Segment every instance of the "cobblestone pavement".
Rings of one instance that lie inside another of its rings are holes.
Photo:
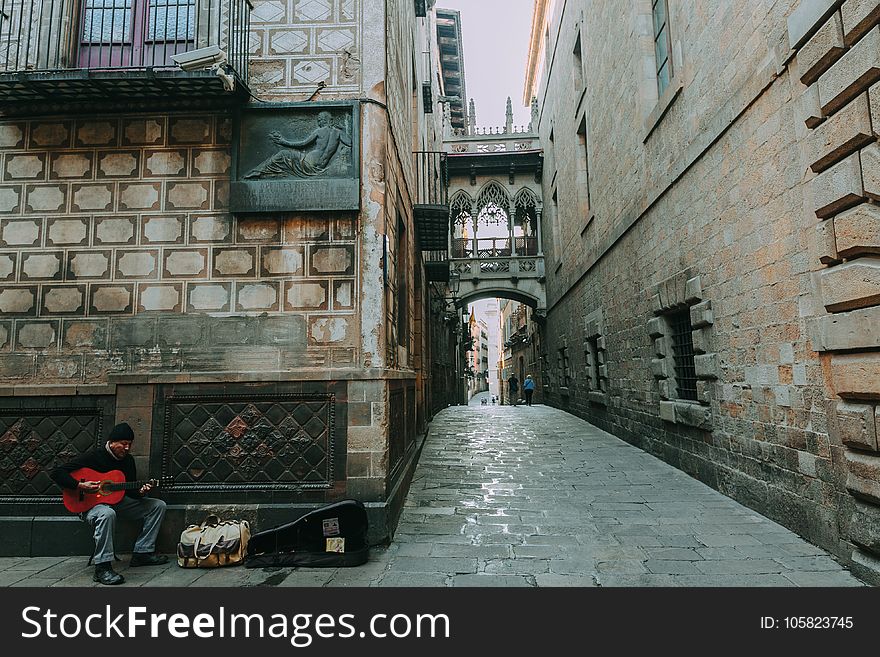
[[[127,585],[162,586],[515,586],[863,586],[828,554],[779,525],[720,494],[661,461],[567,413],[544,406],[525,407],[473,406],[444,409],[432,424],[392,546],[373,550],[369,564],[349,569],[255,569],[183,570],[174,565],[129,570],[127,556],[116,568],[127,577]],[[94,586],[85,557],[0,558],[0,586]]]

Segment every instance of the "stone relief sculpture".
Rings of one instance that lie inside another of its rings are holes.
[[[336,155],[341,145],[352,147],[352,141],[349,133],[333,125],[331,113],[322,110],[317,116],[318,127],[303,141],[290,141],[284,138],[280,132],[274,131],[268,134],[269,139],[283,148],[247,173],[243,179],[286,178],[294,177],[303,178],[318,176],[324,173]]]

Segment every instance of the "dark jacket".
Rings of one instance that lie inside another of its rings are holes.
[[[68,463],[55,468],[50,473],[51,479],[62,488],[73,489],[77,488],[79,482],[69,474],[82,467],[90,468],[99,472],[106,472],[114,470],[122,471],[127,482],[137,481],[136,465],[133,457],[128,453],[123,459],[118,460],[108,452],[106,446],[102,445],[75,458]],[[128,490],[125,495],[138,499],[143,497],[138,490]]]
[[[516,376],[511,376],[507,381],[509,389],[512,391],[518,391],[519,387],[519,382]]]

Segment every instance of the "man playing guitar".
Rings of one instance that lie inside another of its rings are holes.
[[[115,554],[113,544],[115,525],[117,515],[143,521],[143,527],[136,541],[130,563],[131,567],[166,564],[168,560],[167,556],[155,554],[156,541],[166,509],[165,501],[145,497],[152,487],[151,483],[127,490],[121,500],[112,505],[98,502],[87,511],[79,514],[80,518],[93,527],[96,546],[93,558],[95,565],[94,581],[107,585],[123,584],[124,577],[113,570],[112,564]],[[136,464],[130,453],[134,432],[128,423],[120,423],[113,428],[106,443],[53,470],[50,475],[55,483],[71,492],[78,491],[81,498],[98,493],[101,488],[101,482],[93,480],[78,480],[70,474],[84,467],[102,473],[121,470],[127,482],[136,482]]]

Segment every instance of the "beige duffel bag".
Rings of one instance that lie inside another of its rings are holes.
[[[248,522],[243,520],[221,520],[217,515],[211,514],[199,525],[189,525],[181,534],[177,549],[178,565],[185,568],[209,568],[236,565],[244,561],[251,532]]]

